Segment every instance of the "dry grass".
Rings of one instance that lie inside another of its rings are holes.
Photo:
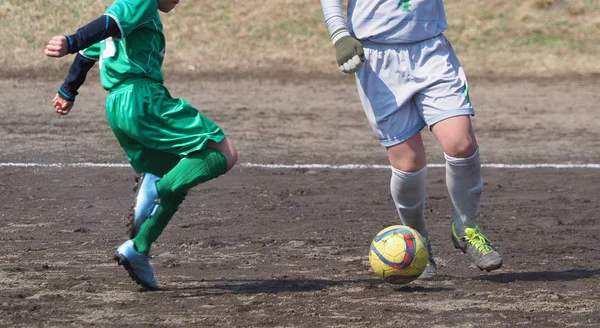
[[[505,75],[537,75],[594,74],[600,72],[600,62],[595,58],[600,49],[600,0],[534,0],[514,1],[492,0],[464,0],[462,1],[446,1],[450,28],[447,33],[468,70],[480,73],[491,73]]]
[[[280,0],[258,1],[226,0],[184,0],[171,14],[163,15],[168,45],[165,69],[174,72],[264,71],[289,70],[301,72],[322,72],[338,74],[318,1],[314,0]],[[445,0],[450,27],[445,34],[452,42],[469,75],[483,75],[488,74],[517,76],[579,74],[600,74],[600,62],[595,58],[600,49],[600,0],[530,0],[516,1],[494,0]],[[2,76],[13,76],[53,74],[69,64],[69,60],[53,60],[45,58],[42,51],[47,39],[56,34],[72,33],[79,26],[100,15],[111,0],[73,0],[69,1],[49,0],[0,0],[0,26],[4,32],[0,36],[0,63]]]

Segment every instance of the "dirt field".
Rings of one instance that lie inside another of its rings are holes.
[[[366,121],[351,78],[320,80],[215,78],[204,80],[198,75],[188,81],[166,79],[173,95],[185,98],[221,125],[240,150],[240,164],[232,172],[193,190],[180,211],[153,248],[155,273],[162,290],[143,293],[112,260],[114,249],[126,239],[126,215],[133,199],[133,172],[130,168],[54,167],[12,167],[7,163],[125,163],[125,159],[105,120],[103,107],[105,94],[93,78],[82,90],[75,109],[68,117],[57,117],[48,104],[60,82],[0,81],[0,96],[5,99],[0,107],[0,197],[0,326],[101,326],[354,327],[598,327],[600,320],[600,282],[599,169],[484,169],[485,186],[480,227],[503,253],[505,265],[492,273],[479,272],[450,242],[451,207],[441,167],[429,169],[427,215],[440,276],[431,282],[416,281],[398,289],[381,282],[371,273],[367,258],[369,241],[380,228],[399,223],[388,192],[390,171],[383,169],[251,169],[243,163],[311,164],[388,164]],[[484,163],[526,164],[537,163],[600,163],[599,78],[563,78],[528,80],[489,80],[472,77],[470,90],[477,112],[474,121]],[[430,133],[423,130],[432,164],[443,163],[441,152]]]

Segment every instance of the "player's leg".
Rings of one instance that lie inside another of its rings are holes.
[[[143,173],[143,178],[137,188],[136,202],[134,209],[133,217],[139,219],[131,222],[132,236],[136,233],[144,219],[154,208],[158,197],[154,187],[153,178],[170,169],[179,161],[178,157],[148,149],[138,140],[136,131],[131,131],[135,124],[137,110],[145,101],[144,97],[148,95],[145,89],[135,90],[134,84],[108,94],[106,105],[107,120],[119,143],[126,154],[129,162],[138,174]],[[148,254],[141,253],[136,249],[132,240],[128,240],[117,248],[114,258],[118,264],[123,266],[134,281],[146,289],[153,290],[158,288]],[[160,158],[160,162],[155,161]]]
[[[133,239],[139,231],[143,222],[149,217],[156,206],[158,196],[158,192],[156,186],[156,182],[168,172],[174,168],[181,159],[179,155],[153,150],[142,147],[138,147],[134,149],[125,147],[130,155],[131,154],[130,158],[136,158],[137,160],[131,162],[137,172],[142,172],[137,181],[135,202],[130,213],[130,219],[128,224],[130,239]]]
[[[151,244],[158,238],[173,216],[191,188],[215,178],[225,173],[234,166],[237,160],[237,152],[235,148],[219,127],[184,100],[171,98],[167,90],[160,85],[158,90],[154,90],[152,94],[161,96],[160,107],[149,109],[147,115],[151,115],[152,124],[143,126],[143,136],[144,144],[147,148],[179,156],[180,161],[160,178],[156,179],[155,188],[158,197],[156,205],[142,224],[139,233],[132,239],[137,250],[143,253],[149,253]]]
[[[147,149],[139,146],[137,147],[124,147],[130,156],[128,157],[138,159],[132,162],[137,172],[143,172],[137,182],[136,191],[136,200],[130,217],[130,221],[128,225],[130,229],[130,238],[133,239],[137,234],[142,224],[150,215],[154,209],[158,195],[156,184],[164,175],[172,170],[180,161],[182,157],[178,155],[152,149]],[[231,169],[237,161],[237,151],[229,140],[226,138],[218,143],[210,140],[206,143],[206,147],[218,150],[225,156],[228,165],[227,170]],[[125,139],[121,136],[120,140]],[[194,156],[187,156],[190,158]],[[135,143],[135,141],[130,142]]]
[[[503,263],[500,255],[492,244],[479,229],[476,222],[479,216],[480,198],[483,188],[483,183],[479,152],[472,129],[469,116],[457,116],[442,121],[434,125],[432,130],[442,147],[446,161],[446,184],[455,210],[454,221],[452,227],[452,239],[455,246],[471,256],[480,269],[489,271],[499,268]]]
[[[218,143],[214,142],[204,149],[186,155],[175,167],[156,182],[156,187],[159,203],[154,211],[141,226],[139,233],[133,239],[134,245],[138,251],[145,254],[149,253],[151,245],[162,233],[191,188],[215,178],[225,173],[234,166],[237,159],[237,153],[227,138]]]
[[[443,150],[446,161],[446,184],[455,209],[455,227],[457,231],[464,231],[465,227],[474,227],[476,220],[479,215],[480,196],[483,189],[483,182],[478,148],[469,117],[464,115],[448,118],[433,125],[432,130]]]
[[[229,139],[225,137],[221,142],[216,142],[210,139],[207,143],[207,148],[215,149],[222,153],[226,159],[227,165],[227,171],[231,170],[238,160],[238,155],[237,150]]]
[[[431,278],[435,276],[436,270],[428,232],[425,221],[424,210],[426,195],[426,159],[424,145],[419,132],[425,124],[415,107],[412,97],[415,91],[409,80],[407,61],[401,59],[406,55],[406,49],[389,49],[385,47],[365,48],[366,59],[363,68],[357,74],[357,84],[360,97],[367,117],[382,146],[386,147],[392,169],[390,183],[390,191],[402,224],[413,228],[426,238],[428,247],[430,251],[430,262],[422,278]],[[384,60],[387,64],[384,71],[381,64]]]
[[[118,248],[115,257],[119,263],[124,265],[134,280],[148,289],[156,289],[157,285],[154,279],[152,269],[147,260],[151,244],[159,237],[185,198],[189,189],[224,173],[234,165],[238,154],[218,126],[200,113],[184,100],[171,98],[167,90],[158,84],[134,85],[132,92],[123,93],[119,102],[112,103],[116,97],[109,96],[107,103],[107,114],[111,127],[135,142],[124,148],[133,167],[139,173],[143,173],[148,184],[139,190],[146,202],[136,205],[136,211],[142,213],[137,234]],[[108,102],[117,110],[108,111]],[[146,101],[150,96],[153,101]]]
[[[137,169],[152,173],[145,173],[138,193],[135,214],[139,222],[134,222],[134,227],[139,227],[131,238],[118,248],[115,257],[118,262],[126,268],[133,280],[147,289],[153,290],[158,288],[153,276],[153,271],[148,261],[150,248],[152,244],[162,233],[165,228],[176,213],[180,205],[184,200],[189,189],[196,185],[209,180],[221,174],[234,164],[223,164],[226,159],[219,151],[211,148],[206,149],[192,153],[183,158],[178,160],[164,176],[159,177],[172,161],[172,154],[149,150],[139,157],[145,159],[140,163],[155,163],[146,168],[138,162],[134,164]],[[226,139],[220,143],[227,144]]]
[[[479,213],[480,196],[483,188],[483,184],[477,143],[474,135],[470,117],[474,112],[469,96],[466,77],[449,43],[444,37],[440,36],[429,40],[424,43],[419,56],[438,59],[428,62],[419,69],[419,75],[434,77],[427,86],[422,89],[417,97],[417,102],[423,109],[424,118],[439,142],[445,154],[446,162],[446,182],[455,213],[455,220],[452,226],[452,239],[456,246],[471,256],[479,268],[487,270],[492,270],[501,266],[502,262],[501,257],[494,247],[478,228],[476,223]]]
[[[391,194],[403,224],[411,227],[416,230],[425,238],[430,238],[425,224],[424,207],[426,196],[426,173],[427,173],[425,152],[423,143],[420,133],[417,133],[404,142],[390,147],[387,149],[392,171],[390,186]]]
[[[437,273],[437,266],[435,261],[429,233],[427,229],[425,217],[426,185],[426,178],[427,172],[425,148],[420,133],[416,133],[413,137],[402,143],[388,148],[388,155],[392,168],[392,174],[390,184],[391,195],[403,225],[412,227],[424,237],[429,254],[429,260],[426,268],[419,278],[422,279],[433,279]]]

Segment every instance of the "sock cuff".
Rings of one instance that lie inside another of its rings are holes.
[[[206,153],[204,159],[206,162],[213,178],[215,178],[226,173],[227,171],[227,160],[225,156],[219,150],[212,148],[207,148],[204,152]]]
[[[460,158],[452,157],[444,153],[444,156],[447,163],[453,165],[464,165],[472,163],[477,160],[478,160],[479,156],[479,147],[477,147],[474,153],[470,156],[466,158]]]
[[[400,178],[405,179],[415,178],[420,176],[422,175],[426,175],[427,170],[427,166],[426,164],[423,168],[416,172],[406,172],[393,167],[392,165],[391,169],[393,174]]]

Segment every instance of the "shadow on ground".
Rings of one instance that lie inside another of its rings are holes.
[[[570,269],[572,270],[560,271],[547,271],[527,272],[505,273],[501,273],[493,275],[488,275],[473,277],[473,280],[482,280],[507,283],[518,281],[570,281],[593,277],[599,275],[600,275],[600,270],[586,270]]]
[[[291,292],[305,292],[323,290],[331,287],[348,285],[349,286],[358,286],[367,289],[377,288],[385,283],[377,279],[337,280],[313,279],[300,280],[296,279],[284,280],[236,280],[224,279],[222,280],[203,280],[199,282],[206,286],[180,287],[169,287],[161,288],[162,291],[181,291],[185,292],[202,291],[208,292],[205,296],[211,295],[232,294],[258,294],[262,293],[273,294]],[[453,289],[447,288],[421,286],[415,285],[389,285],[395,292],[419,292],[426,293],[447,291]],[[192,297],[196,295],[178,295],[174,297]],[[188,282],[191,284],[196,284],[196,282]],[[221,290],[221,292],[215,292],[215,290]]]

